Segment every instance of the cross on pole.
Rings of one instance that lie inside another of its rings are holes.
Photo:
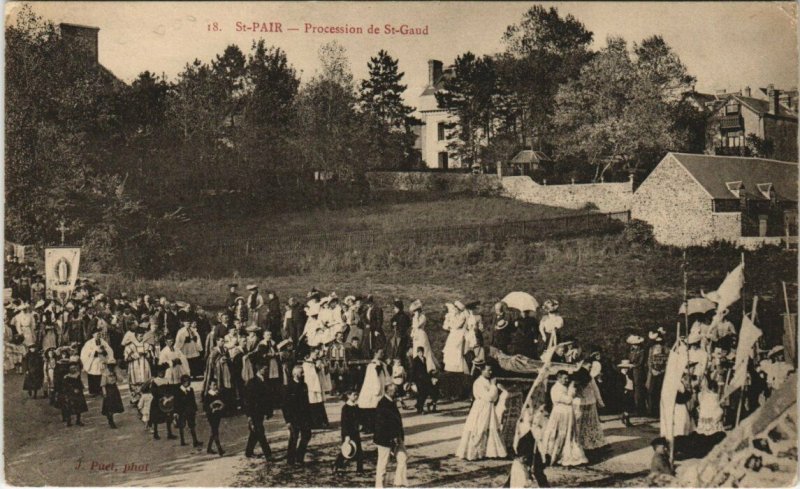
[[[60,226],[56,230],[61,232],[61,245],[64,245],[65,241],[65,233],[68,229],[70,229],[65,226],[65,222],[63,220],[60,222]]]

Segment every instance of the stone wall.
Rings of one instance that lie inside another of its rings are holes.
[[[703,245],[713,239],[712,206],[712,199],[680,163],[676,161],[672,155],[667,155],[638,188],[632,199],[631,217],[645,221],[652,225],[655,239],[661,244],[685,247],[693,245]]]
[[[455,193],[467,192],[478,193],[499,193],[501,188],[500,179],[495,175],[462,173],[426,172],[367,172],[366,177],[372,190],[428,191],[443,191]]]
[[[530,203],[575,209],[581,209],[592,204],[599,210],[603,212],[620,212],[630,210],[633,193],[633,186],[632,181],[615,183],[599,183],[556,185],[540,185],[527,176],[502,177],[504,195]]]
[[[723,241],[729,241],[734,242],[742,235],[741,212],[719,212],[717,213],[712,213],[712,219],[713,239]]]

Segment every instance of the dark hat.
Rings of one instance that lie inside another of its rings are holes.
[[[473,309],[481,304],[482,303],[478,300],[476,301],[469,302],[465,305],[466,309]]]
[[[660,446],[669,447],[669,443],[667,439],[661,436],[656,438],[651,441],[651,445],[654,449],[656,446]]]
[[[397,298],[396,298],[393,303],[395,307],[396,307],[401,310],[403,309],[404,305],[401,299]]]
[[[182,374],[180,378],[181,383],[185,382],[187,380],[191,380],[191,376],[187,374]]]
[[[228,284],[228,286],[229,288],[233,288],[238,287],[238,284],[236,283],[232,283]]]

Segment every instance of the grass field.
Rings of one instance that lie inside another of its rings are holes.
[[[582,211],[526,203],[504,197],[478,197],[426,192],[380,193],[369,206],[360,206],[338,209],[319,209],[307,211],[267,213],[256,216],[240,216],[236,217],[204,214],[195,215],[187,225],[177,231],[188,242],[206,236],[250,237],[292,233],[305,234],[343,232],[369,230],[377,232],[391,232],[413,228],[426,228],[475,224],[487,224],[573,215]]]
[[[551,297],[559,300],[565,321],[565,334],[574,337],[588,348],[599,348],[617,360],[625,350],[624,338],[629,333],[643,334],[650,326],[662,325],[672,332],[675,328],[683,292],[682,252],[668,248],[644,248],[629,244],[619,235],[534,243],[512,242],[500,244],[466,243],[457,249],[397,249],[392,259],[355,272],[318,271],[300,275],[275,277],[241,274],[215,278],[147,280],[127,280],[118,276],[98,277],[111,293],[119,292],[159,294],[211,307],[220,306],[226,295],[226,285],[232,277],[242,284],[253,282],[276,291],[283,302],[291,296],[302,298],[313,285],[324,291],[336,291],[338,295],[373,293],[389,318],[391,300],[397,296],[409,303],[414,299],[422,299],[429,319],[429,332],[434,350],[441,351],[446,333],[440,328],[444,302],[481,300],[485,323],[490,324],[491,305],[510,291],[521,290],[530,292],[541,301]],[[749,308],[754,293],[760,296],[759,316],[768,344],[779,341],[782,326],[780,315],[784,308],[780,280],[796,281],[797,255],[774,248],[746,253],[747,303]],[[716,289],[728,271],[740,262],[740,251],[724,246],[713,249],[691,249],[687,251],[689,296]],[[741,316],[741,309],[732,308],[731,315],[734,321]]]

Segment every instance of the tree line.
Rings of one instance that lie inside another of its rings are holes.
[[[537,6],[530,7],[519,22],[508,27],[502,38],[504,50],[497,54],[480,56],[467,52],[457,57],[443,79],[441,89],[436,95],[438,103],[454,115],[447,128],[448,146],[451,155],[468,165],[507,162],[521,149],[541,150],[553,158],[556,164],[541,170],[548,180],[619,178],[632,173],[642,179],[668,151],[703,152],[706,116],[691,99],[695,81],[672,48],[659,36],[655,35],[631,45],[620,37],[609,37],[604,48],[594,51],[590,48],[594,35],[572,15],[561,16],[556,8]]]

